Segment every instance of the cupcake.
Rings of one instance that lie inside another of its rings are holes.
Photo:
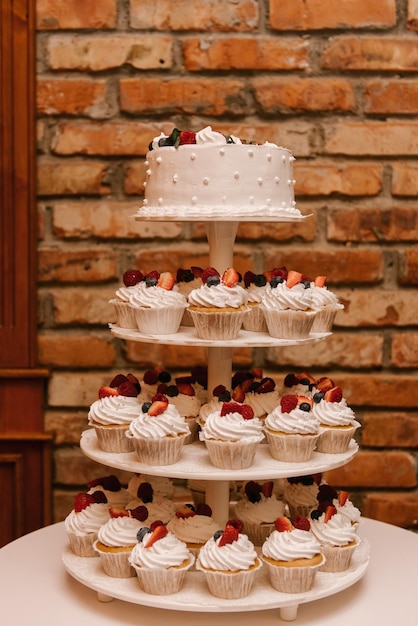
[[[304,462],[309,460],[312,456],[319,437],[319,421],[312,412],[312,400],[306,397],[289,394],[282,397],[276,409],[266,417],[264,428],[271,456],[275,459],[286,462]]]
[[[138,497],[138,489],[142,483],[146,483],[150,484],[153,496],[159,496],[166,499],[172,499],[175,491],[173,480],[171,478],[135,473],[129,480],[127,487],[130,498],[130,500]]]
[[[199,338],[214,340],[230,340],[236,338],[242,326],[244,318],[248,311],[246,290],[239,285],[239,273],[232,268],[226,269],[221,277],[218,271],[213,268],[206,268],[201,275],[202,285],[190,293],[188,298],[189,310]]]
[[[256,416],[263,420],[279,405],[279,396],[274,379],[266,376],[258,380],[253,381],[246,392],[244,401],[252,407]]]
[[[262,546],[262,558],[268,569],[271,586],[278,591],[286,593],[303,593],[312,589],[317,572],[326,561],[321,553],[320,544],[310,530],[310,521],[305,517],[299,516],[291,520],[286,517],[280,517],[275,522],[275,530],[271,533]]]
[[[147,517],[143,519],[147,526],[160,519],[163,523],[167,523],[175,513],[175,504],[169,497],[156,493],[151,483],[145,481],[138,484],[137,490],[132,499],[126,504],[125,509],[133,511],[139,507],[146,507],[147,513]]]
[[[127,578],[135,576],[135,572],[132,568],[129,562],[129,557],[132,550],[137,541],[137,534],[140,528],[144,526],[145,520],[137,519],[126,511],[110,508],[110,519],[100,527],[97,534],[97,539],[94,544],[94,549],[101,560],[101,564],[106,575],[117,578]],[[138,516],[146,518],[146,514]]]
[[[215,597],[227,599],[235,599],[247,596],[251,591],[257,571],[262,565],[254,547],[246,535],[241,532],[241,523],[237,520],[230,520],[223,530],[218,530],[202,547],[196,562],[196,569],[204,573],[210,593]]]
[[[154,366],[144,372],[141,383],[141,388],[144,395],[144,401],[150,401],[155,394],[160,390],[160,385],[164,385],[168,386],[172,380],[172,374],[162,366]]]
[[[188,302],[188,297],[191,291],[201,286],[201,276],[203,272],[203,268],[193,266],[188,269],[178,268],[176,275],[176,283],[179,291],[186,299]],[[194,325],[190,313],[186,307],[180,325],[189,327]]]
[[[286,339],[301,339],[309,337],[316,313],[312,307],[312,297],[309,280],[303,280],[303,276],[299,272],[289,271],[286,281],[280,276],[273,277],[268,285],[264,296],[260,305],[264,313],[269,334],[275,338]]]
[[[126,437],[132,444],[139,461],[151,465],[168,465],[176,463],[180,457],[184,443],[190,431],[186,421],[172,404],[170,405],[166,396],[162,394],[156,394],[152,402],[145,402],[140,409],[140,415],[131,422],[126,432]]]
[[[336,316],[339,311],[344,309],[344,307],[338,300],[337,296],[325,286],[326,276],[317,276],[314,281],[311,281],[311,287],[313,307],[317,312],[311,331],[321,333],[331,331]]]
[[[184,312],[187,306],[186,298],[179,293],[175,286],[174,276],[169,272],[164,272],[160,274],[157,272],[151,272],[145,276],[144,284],[145,288],[131,299],[131,305],[134,309],[134,313],[137,326],[142,333],[162,335],[176,333],[179,327]]]
[[[204,425],[209,415],[221,409],[223,402],[232,402],[232,396],[231,391],[226,389],[225,385],[217,385],[213,390],[211,399],[201,405],[197,419],[197,422],[200,427]]]
[[[190,434],[185,442],[187,444],[192,443],[196,439],[199,426],[197,420],[200,411],[201,403],[192,384],[179,382],[178,384],[167,386],[165,393],[168,398],[170,404],[173,404],[177,409],[181,416],[185,418],[190,430]]]
[[[187,548],[186,544],[178,539],[163,525],[157,523],[150,528],[144,527],[138,532],[138,541],[132,550],[128,560],[135,571],[140,587],[144,592],[154,595],[170,595],[178,592],[182,587],[186,573],[193,565],[195,558]]]
[[[277,518],[284,515],[284,503],[276,497],[273,491],[274,483],[272,480],[261,483],[250,481],[244,485],[244,492],[243,497],[235,504],[235,515],[243,524],[243,531],[256,546],[260,546],[274,529],[274,523]]]
[[[94,494],[90,494],[82,492],[78,493],[75,497],[73,510],[67,516],[64,521],[64,527],[73,553],[81,557],[96,557],[93,545],[97,538],[97,534],[99,529],[110,517],[108,504],[104,493],[99,491]]]
[[[261,301],[265,293],[267,284],[267,280],[264,274],[256,274],[248,270],[244,275],[244,283],[247,294],[247,302],[249,310],[243,321],[243,328],[248,331],[257,332],[267,332],[267,326],[263,312],[260,306]]]
[[[196,556],[205,542],[219,529],[219,524],[212,518],[212,511],[208,504],[200,504],[195,507],[189,504],[179,507],[167,525],[168,530],[172,532],[177,538],[186,543],[188,549]]]
[[[259,443],[263,439],[262,422],[254,416],[253,410],[247,405],[242,405],[232,402],[224,402],[221,408],[208,416],[199,434],[199,438],[204,442],[212,465],[221,469],[245,469],[252,465]]]
[[[118,383],[121,378],[128,378],[118,374],[111,382],[109,386],[103,386],[99,389],[98,398],[90,407],[88,414],[88,422],[95,430],[99,446],[104,452],[128,452],[132,451],[131,443],[125,438],[125,432],[130,422],[141,413],[141,406],[140,401],[141,395],[140,388],[135,382],[128,380]]]
[[[123,275],[123,280],[124,286],[119,288],[116,292],[114,298],[109,301],[114,306],[116,317],[116,322],[119,327],[129,329],[136,329],[137,327],[133,308],[130,303],[133,295],[143,280],[144,276],[141,271],[134,269],[129,269]]]
[[[292,518],[298,515],[308,516],[311,510],[317,508],[318,485],[321,479],[321,474],[307,475],[287,478],[283,496],[289,510],[290,516]]]
[[[320,435],[317,444],[317,451],[325,453],[344,453],[348,448],[355,431],[360,427],[360,424],[355,418],[354,412],[347,404],[343,396],[342,388],[337,386],[325,392],[316,392],[313,397],[314,402],[313,409],[313,413],[319,422],[319,429]]]
[[[353,554],[360,540],[357,534],[355,525],[351,524],[344,516],[337,512],[337,510],[333,505],[329,505],[324,512],[317,509],[311,512],[311,530],[320,544],[322,552],[326,559],[325,564],[321,567],[321,571],[332,572],[337,572],[346,571],[350,566]]]
[[[98,491],[102,491],[106,497],[109,507],[124,508],[130,498],[130,495],[127,489],[123,487],[116,475],[109,475],[90,480],[87,484],[89,488],[88,493],[93,494]]]
[[[312,397],[317,390],[316,385],[317,382],[315,378],[306,371],[299,373],[289,373],[284,377],[281,395],[290,394],[301,395],[308,397]]]
[[[350,499],[350,494],[344,490],[339,490],[337,496],[337,497],[333,499],[332,503],[338,513],[357,529],[361,519],[361,512],[353,503]]]

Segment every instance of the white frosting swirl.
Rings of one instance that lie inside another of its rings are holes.
[[[284,495],[285,498],[288,503],[295,506],[304,506],[313,508],[317,506],[317,502],[318,486],[315,482],[311,485],[307,485],[300,483],[288,483],[285,488]]]
[[[270,413],[276,408],[279,402],[279,394],[275,391],[265,393],[260,393],[250,392],[246,394],[245,399],[245,403],[251,406],[256,416],[260,417]]]
[[[315,309],[321,309],[325,307],[333,307],[344,308],[343,305],[339,304],[337,296],[332,292],[325,286],[320,287],[316,286],[314,282],[311,282],[311,287],[310,289],[312,297],[312,307]]]
[[[226,138],[221,132],[213,131],[211,126],[207,126],[201,130],[196,133],[196,144],[202,144],[225,145],[227,142]]]
[[[344,398],[339,402],[330,402],[323,399],[318,403],[314,403],[313,409],[313,413],[317,418],[321,425],[330,426],[349,426],[357,424],[355,417],[354,411],[349,407]]]
[[[129,558],[129,561],[133,567],[139,568],[158,569],[165,569],[182,565],[186,560],[194,562],[194,558],[187,548],[186,544],[175,537],[173,533],[169,532],[166,536],[157,540],[148,549],[146,546],[152,534],[151,531],[144,536],[142,542],[138,542],[133,548]]]
[[[157,495],[168,498],[172,497],[174,493],[174,486],[172,481],[170,478],[146,475],[147,474],[134,474],[130,479],[128,483],[127,490],[132,498],[136,498],[140,484],[145,483],[150,483],[153,489],[154,494]]]
[[[238,539],[232,543],[226,544],[220,547],[219,544],[220,538],[215,540],[213,536],[201,547],[198,558],[197,566],[201,566],[206,569],[214,570],[231,571],[247,570],[257,562],[257,554],[253,545],[245,534],[239,534]]]
[[[218,397],[213,397],[209,402],[202,404],[202,405],[199,411],[199,415],[198,420],[199,424],[203,425],[205,422],[208,416],[212,413],[220,410],[222,406],[222,402],[218,400]]]
[[[199,413],[201,405],[201,402],[197,395],[191,396],[184,394],[179,394],[173,397],[169,397],[169,403],[174,405],[177,409],[181,416],[186,417],[196,417]]]
[[[88,490],[88,494],[92,494],[97,491],[100,491],[104,493],[107,499],[108,506],[111,507],[124,508],[129,498],[129,494],[127,489],[122,488],[116,491],[112,491],[104,489],[102,485],[96,485]]]
[[[339,503],[338,499],[334,499],[332,503],[336,508],[338,513],[348,520],[351,524],[357,524],[360,522],[361,514],[360,510],[356,507],[354,505],[348,498],[342,507]]]
[[[311,530],[321,545],[334,546],[344,546],[352,542],[357,541],[356,527],[350,523],[348,519],[339,513],[334,514],[325,524],[324,520],[325,514],[324,512],[317,520],[311,519]]]
[[[296,559],[310,559],[320,553],[320,544],[312,533],[308,531],[297,529],[281,532],[274,530],[265,541],[262,547],[262,554],[266,557],[278,561],[292,561]]]
[[[288,413],[281,412],[281,406],[277,406],[272,413],[268,414],[265,421],[265,427],[274,432],[282,432],[288,434],[316,435],[319,431],[319,419],[312,411],[306,412],[297,407]]]
[[[250,501],[245,497],[238,501],[235,507],[235,515],[244,522],[248,522],[257,524],[268,523],[272,523],[276,519],[284,515],[284,503],[274,495],[270,497],[266,497],[262,494],[260,494],[261,497],[259,501],[254,503]]]
[[[210,287],[206,284],[201,285],[198,289],[192,291],[188,297],[188,302],[190,306],[225,308],[238,308],[247,303],[247,293],[240,285],[236,285],[233,287],[229,287],[221,283]]]
[[[267,282],[265,286],[257,286],[254,284],[249,285],[246,289],[248,301],[250,303],[260,303],[265,294],[267,286]]]
[[[175,289],[168,290],[155,285],[133,293],[130,300],[130,304],[135,308],[162,308],[164,309],[172,307],[187,307],[187,302],[185,297]]]
[[[95,423],[105,426],[108,425],[121,425],[128,424],[140,415],[141,411],[141,406],[136,397],[130,397],[121,395],[115,396],[111,395],[97,400],[91,406],[88,415],[88,423],[91,425]]]
[[[148,511],[148,516],[146,519],[146,526],[158,520],[162,521],[163,523],[167,523],[171,518],[174,515],[176,506],[173,501],[158,495],[154,495],[152,502],[147,502],[145,503],[140,499],[136,497],[127,503],[125,508],[128,510],[132,510],[140,506],[145,506]]]
[[[199,514],[185,518],[173,516],[166,526],[177,538],[187,543],[193,543],[202,544],[206,542],[220,527],[218,523],[214,521],[212,517]]]
[[[261,420],[255,417],[252,419],[245,420],[238,412],[231,413],[221,416],[220,410],[209,415],[206,420],[199,434],[199,438],[203,441],[206,439],[212,439],[224,441],[244,441],[248,442],[261,441],[263,437],[262,427],[263,425]]]
[[[110,517],[109,510],[109,505],[106,503],[93,503],[78,512],[73,509],[65,519],[64,525],[67,532],[79,534],[95,533]]]
[[[156,416],[151,416],[141,410],[141,414],[129,424],[126,434],[127,438],[133,438],[137,437],[141,439],[159,439],[170,436],[176,436],[184,434],[189,434],[190,430],[184,417],[180,416],[179,412],[174,405],[169,404],[164,412]]]
[[[98,540],[106,546],[110,547],[133,546],[137,543],[137,532],[144,524],[134,518],[126,516],[121,516],[119,517],[111,518],[98,529]]]
[[[304,285],[299,283],[290,288],[284,282],[278,284],[277,287],[273,288],[268,283],[261,305],[268,310],[282,310],[305,311],[312,308],[312,293],[310,288],[305,289]]]

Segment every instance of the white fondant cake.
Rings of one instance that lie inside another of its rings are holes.
[[[294,158],[289,150],[267,142],[261,145],[243,143],[237,137],[228,137],[208,127],[197,133],[186,133],[193,136],[194,143],[180,143],[178,134],[176,146],[168,143],[171,139],[163,135],[152,140],[146,160],[145,200],[139,214],[169,216],[197,214],[212,217],[228,215],[232,217],[266,215],[297,218],[302,216],[295,206],[294,193],[293,164]]]

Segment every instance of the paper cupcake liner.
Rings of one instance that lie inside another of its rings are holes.
[[[173,567],[165,569],[155,569],[134,567],[139,585],[144,592],[153,595],[170,595],[178,592],[183,585],[186,573],[192,566],[194,562],[194,558],[192,554],[187,565],[177,568]]]
[[[132,329],[137,329],[137,324],[135,319],[134,310],[129,303],[120,301],[114,299],[109,301],[114,307],[116,315],[117,322],[117,326],[121,328]]]
[[[200,567],[198,561],[196,564],[196,569],[203,572],[210,592],[215,597],[226,599],[237,599],[249,595],[254,582],[257,570],[263,565],[258,558],[255,567],[248,570],[241,570],[236,572],[232,571],[228,572],[207,570]]]
[[[273,458],[280,461],[289,462],[303,462],[311,459],[316,445],[319,438],[319,434],[315,435],[306,435],[292,434],[286,435],[276,434],[266,429],[265,431],[270,453]]]
[[[94,423],[94,427],[98,441],[99,446],[104,452],[120,453],[131,452],[133,448],[131,441],[126,438],[125,433],[128,428],[129,424],[112,427],[104,427]]]
[[[355,545],[350,545],[342,547],[336,546],[321,546],[321,550],[327,561],[321,566],[320,570],[326,572],[333,572],[333,573],[345,571],[350,567],[352,557],[357,546],[357,542]]]
[[[287,501],[286,502],[289,510],[289,514],[291,518],[293,518],[299,515],[306,517],[308,517],[310,513],[312,510],[317,508],[317,501],[315,504],[311,505],[300,505],[292,504]]]
[[[338,454],[346,452],[353,436],[357,428],[361,425],[356,420],[351,428],[334,428],[320,427],[320,433],[316,448],[317,451],[323,453]]]
[[[240,309],[235,311],[211,312],[207,313],[190,309],[190,313],[195,327],[197,336],[202,339],[219,340],[231,340],[236,338],[242,327],[243,321],[248,312],[247,308],[244,310]]]
[[[260,442],[252,442],[248,443],[242,442],[226,442],[207,439],[205,442],[210,461],[215,467],[222,469],[245,469],[250,467],[253,463],[256,452]]]
[[[269,578],[271,586],[276,590],[285,593],[301,593],[311,590],[318,570],[324,566],[325,560],[324,556],[322,562],[315,565],[288,567],[273,564],[265,559],[264,562],[268,569]]]
[[[130,439],[139,462],[151,465],[170,465],[175,463],[179,460],[185,440],[188,435],[184,434],[176,437],[167,437],[157,440],[133,438]]]
[[[277,338],[290,339],[296,339],[307,338],[311,330],[316,315],[316,311],[297,311],[287,310],[281,311],[279,310],[275,311],[264,307],[262,306],[268,330],[270,336]]]
[[[334,323],[338,311],[344,309],[343,305],[339,304],[335,306],[325,307],[322,309],[318,310],[311,329],[312,332],[330,332]]]
[[[274,529],[275,529],[274,522],[270,523],[253,523],[240,520],[243,522],[244,532],[249,538],[252,543],[257,546],[261,546]]]
[[[67,536],[69,541],[71,550],[76,556],[85,557],[96,557],[97,555],[95,551],[93,546],[97,538],[97,534],[96,532],[83,535],[71,532],[67,532]]]
[[[128,559],[133,546],[127,547],[126,550],[115,552],[109,552],[101,550],[97,548],[97,542],[95,542],[93,547],[100,559],[105,574],[111,577],[120,578],[126,578],[135,577],[135,571],[130,564]]]
[[[187,417],[185,418],[190,430],[190,434],[188,435],[187,436],[184,443],[187,445],[193,443],[197,438],[200,427],[195,417]]]
[[[243,326],[244,330],[255,332],[268,332],[267,324],[265,318],[264,313],[259,304],[249,304],[249,310],[243,321]]]
[[[183,306],[166,308],[161,309],[157,308],[135,308],[134,310],[136,323],[141,333],[148,334],[156,334],[160,335],[177,333],[186,305]]]

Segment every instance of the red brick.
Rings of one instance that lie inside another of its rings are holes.
[[[113,468],[110,470],[108,466],[100,464],[87,458],[78,447],[70,446],[72,447],[62,447],[55,450],[53,457],[56,483],[62,485],[86,485],[92,478],[109,475],[111,473],[120,476],[123,481],[123,484],[127,484],[128,477],[128,473]]]
[[[150,222],[138,222],[134,217],[138,210],[141,202],[120,202],[103,200],[99,201],[55,202],[53,206],[53,230],[56,237],[63,238],[76,238],[83,239],[94,237],[101,239],[152,239],[157,236],[163,239],[173,239],[178,238],[181,232],[181,224],[169,221],[160,223]]]
[[[396,196],[418,196],[418,167],[412,163],[392,163],[392,194]]]
[[[51,141],[51,149],[54,153],[64,155],[105,155],[109,156],[126,155],[144,156],[148,149],[148,145],[151,140],[162,132],[170,133],[172,129],[172,124],[164,124],[123,121],[108,121],[108,123],[75,121],[63,121],[56,125],[54,136]]]
[[[58,35],[50,36],[47,42],[47,63],[49,68],[55,70],[100,71],[122,67],[126,65],[141,70],[166,69],[171,68],[173,63],[173,41],[172,36],[152,35],[131,36],[125,33],[120,35],[97,36],[93,38],[89,35]]]
[[[403,254],[403,261],[400,268],[399,273],[398,280],[399,284],[408,286],[417,285],[418,283],[418,250],[411,248],[412,249],[405,250]]]
[[[363,500],[362,514],[367,517],[405,528],[414,528],[418,526],[418,494],[415,492],[394,493],[388,492],[379,492],[366,494]]]
[[[294,174],[296,179],[295,190],[296,198],[300,195],[315,196],[322,195],[327,196],[336,193],[348,196],[373,196],[381,193],[383,173],[381,166],[366,164],[334,163],[321,162],[319,159],[314,162],[296,162],[294,166]]]
[[[344,209],[331,209],[328,213],[327,225],[329,241],[336,241],[377,242],[416,241],[418,237],[418,209],[413,207],[403,208],[391,206],[385,209],[356,207]]]
[[[372,447],[383,447],[418,448],[418,415],[404,412],[396,411],[391,412],[382,410],[384,411],[363,412],[361,417],[362,425],[362,445]]]
[[[337,315],[338,324],[345,327],[361,328],[373,326],[382,327],[397,327],[417,325],[416,311],[418,307],[418,295],[416,291],[396,289],[377,290],[370,288],[362,289],[342,289],[336,290],[339,300],[345,307],[344,312]]]
[[[357,284],[381,281],[383,274],[383,263],[382,254],[380,250],[329,249],[323,250],[309,249],[305,247],[291,250],[284,249],[279,252],[265,249],[265,269],[284,265],[290,269],[295,269],[310,277],[321,274],[326,274],[330,283],[352,283]]]
[[[221,38],[210,38],[204,39],[199,37],[185,40],[182,44],[185,68],[190,71],[213,70],[275,70],[306,69],[309,65],[309,43],[300,38],[291,40],[283,40],[265,37],[264,39],[237,37],[229,39]]]
[[[124,193],[128,195],[143,195],[144,191],[145,171],[144,161],[143,160],[139,161],[130,161],[125,169],[124,176]]]
[[[413,389],[416,385],[416,376],[413,374],[405,374],[401,373],[394,375],[389,372],[377,373],[371,371],[365,374],[346,373],[342,386],[347,400],[353,407],[359,407],[363,406],[397,410],[404,408],[416,409],[418,406],[418,398],[417,394],[411,393],[405,393],[405,389]]]
[[[261,223],[241,222],[238,227],[236,240],[240,243],[240,240],[249,240],[256,243],[262,240],[266,240],[279,241],[283,242],[292,239],[296,237],[303,241],[308,242],[314,241],[315,237],[316,216],[310,217],[300,222],[292,223]],[[194,236],[198,227],[194,228],[192,237]]]
[[[418,333],[408,332],[404,332],[402,333],[396,333],[392,334],[391,355],[391,363],[394,367],[401,368],[409,367],[410,368],[414,368],[418,367]]]
[[[64,4],[61,0],[37,0],[36,7],[37,28],[41,30],[76,29],[110,29],[115,27],[116,23],[117,0],[100,0],[99,4],[96,0],[66,0]]]
[[[242,32],[251,31],[258,26],[259,14],[258,2],[254,0],[238,0],[232,3],[221,0],[195,0],[191,8],[189,0],[178,0],[174,3],[170,0],[130,0],[130,27],[137,29],[148,29],[182,31],[187,30],[214,32]]]
[[[405,80],[377,80],[366,83],[364,97],[364,110],[368,113],[416,114],[418,111],[418,87],[415,81]]]
[[[109,249],[78,249],[69,250],[56,247],[50,248],[41,248],[38,253],[38,278],[41,283],[56,281],[64,283],[80,282],[85,283],[100,282],[106,280],[117,278],[117,264],[115,252]]]
[[[81,433],[86,430],[87,420],[86,411],[52,411],[46,410],[44,417],[45,432],[53,436],[55,445],[70,444],[79,446]]]
[[[382,71],[416,72],[418,67],[418,57],[415,39],[403,37],[385,37],[384,41],[379,37],[365,37],[344,36],[336,38],[331,38],[323,53],[321,65],[323,69],[343,70]]]
[[[111,189],[109,184],[106,180],[107,172],[107,164],[97,161],[85,161],[79,160],[63,161],[47,158],[38,158],[37,166],[37,181],[38,185],[37,190],[39,195],[75,195],[79,194],[86,195],[100,195],[110,193]]]
[[[138,78],[121,78],[119,82],[120,90],[120,104],[121,110],[130,113],[152,114],[156,113],[170,115],[178,113],[208,115],[239,114],[250,113],[245,91],[245,81],[228,78],[211,79],[201,78],[192,79],[186,78],[169,79],[165,80],[156,78]]]
[[[326,132],[325,152],[332,154],[356,156],[397,156],[401,155],[416,156],[418,152],[418,123],[411,121],[380,121],[366,122],[348,121],[339,123],[334,127],[327,127]]]
[[[370,0],[366,3],[362,0],[327,0],[326,11],[322,0],[293,0],[287,3],[280,0],[269,0],[270,16],[270,23],[273,28],[279,30],[312,30],[327,29],[374,28],[382,28],[396,25],[396,0]]]
[[[415,458],[410,454],[403,451],[371,451],[361,450],[347,465],[327,472],[323,475],[326,481],[333,485],[344,486],[349,489],[354,487],[373,488],[381,487],[404,488],[417,486],[416,472],[417,468]]]
[[[408,0],[407,7],[407,27],[411,30],[418,30],[418,0]]]
[[[270,114],[300,111],[354,111],[356,107],[355,97],[350,82],[344,79],[330,78],[277,79],[267,78],[255,78],[251,83],[253,87],[256,101],[263,111]]]
[[[39,114],[53,115],[58,114],[79,115],[88,116],[97,119],[108,118],[114,114],[116,107],[115,99],[109,93],[107,80],[73,79],[45,79],[39,78],[37,85],[37,110]]]
[[[114,316],[114,306],[108,302],[115,295],[116,287],[112,288],[84,289],[69,286],[64,289],[55,288],[48,291],[48,299],[52,299],[52,308],[54,325],[59,326],[66,325],[101,325],[104,329]]]
[[[110,367],[114,364],[116,355],[114,346],[111,343],[111,336],[106,340],[99,337],[80,335],[66,335],[54,333],[55,334],[43,334],[38,337],[39,361],[41,365],[56,367],[76,367],[80,369],[87,368],[95,368]]]

